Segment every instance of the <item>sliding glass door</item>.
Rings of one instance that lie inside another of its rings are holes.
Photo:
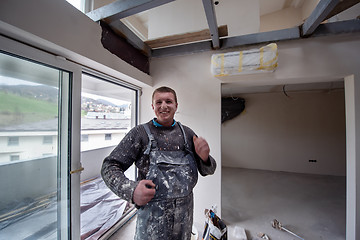
[[[72,97],[74,70],[62,60],[46,54],[1,37],[0,42],[0,137],[0,235],[2,239],[69,239],[77,234],[72,233],[71,223],[75,221],[75,230],[78,217],[72,217],[70,205],[79,200],[76,188],[80,176],[75,176],[79,170],[79,156],[76,144],[72,144],[74,139],[72,127],[77,124],[72,114],[73,110]],[[75,186],[75,192],[70,187]],[[75,182],[71,182],[72,177]]]

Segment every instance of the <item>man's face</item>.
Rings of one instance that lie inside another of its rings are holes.
[[[153,98],[152,107],[154,111],[157,118],[157,122],[164,126],[171,126],[173,123],[174,116],[177,109],[178,104],[175,102],[175,98],[172,92],[164,92],[166,93],[160,92],[156,92]]]

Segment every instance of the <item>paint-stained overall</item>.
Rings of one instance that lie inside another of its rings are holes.
[[[139,240],[154,239],[190,239],[193,217],[193,197],[192,190],[197,181],[197,171],[203,176],[214,173],[216,166],[215,160],[210,156],[208,161],[205,163],[196,155],[192,138],[196,134],[189,128],[183,125],[183,131],[179,123],[169,127],[155,127],[151,121],[145,124],[137,126],[131,130],[114,150],[104,161],[102,169],[102,175],[109,188],[119,196],[129,201],[132,201],[132,195],[139,181],[143,179],[150,179],[156,184],[156,193],[154,198],[144,206],[139,207],[136,234],[135,239]],[[137,181],[131,181],[125,177],[124,172],[133,162],[139,168],[139,175]],[[155,139],[149,142],[149,137]],[[147,135],[145,128],[149,130]]]

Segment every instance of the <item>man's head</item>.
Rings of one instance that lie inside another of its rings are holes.
[[[154,111],[157,118],[157,122],[164,126],[171,126],[173,123],[174,116],[178,106],[176,92],[172,89],[168,87],[161,87],[156,89],[153,93],[152,98],[152,107]]]

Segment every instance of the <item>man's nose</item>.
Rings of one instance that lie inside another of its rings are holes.
[[[161,104],[162,109],[163,108],[167,107],[167,105],[165,101],[164,100]]]

